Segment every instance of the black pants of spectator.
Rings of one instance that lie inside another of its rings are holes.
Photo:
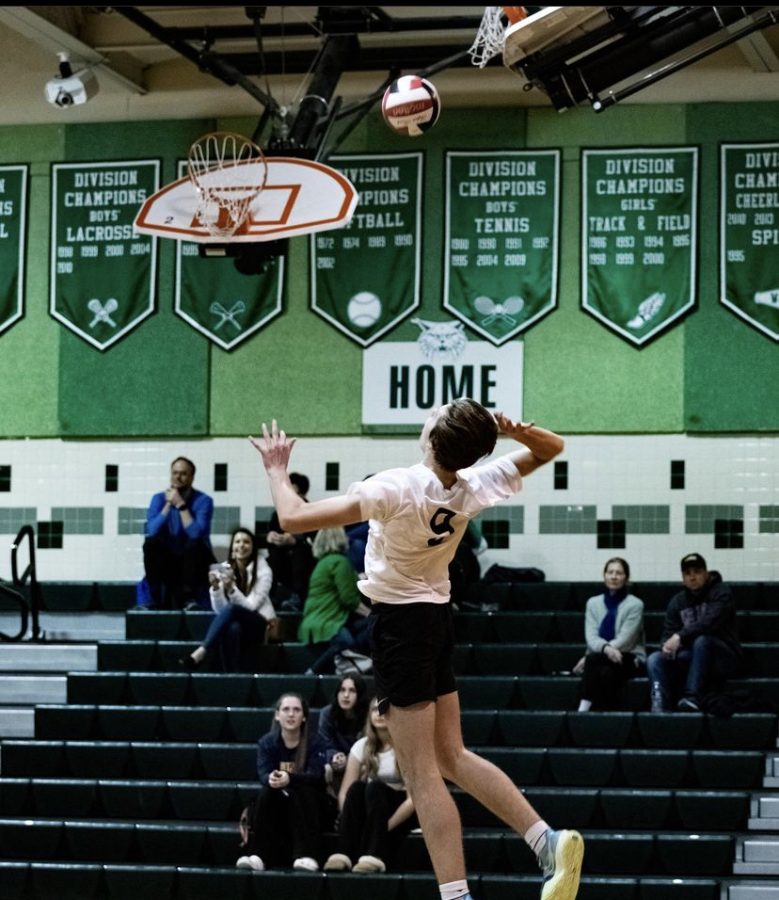
[[[582,699],[591,701],[593,710],[618,710],[624,708],[624,685],[632,678],[643,674],[644,670],[643,664],[637,665],[635,655],[628,653],[622,653],[622,663],[614,663],[602,653],[588,653],[585,658],[582,689]]]
[[[265,618],[242,606],[231,603],[225,607],[212,619],[202,645],[207,649],[219,648],[224,672],[233,673],[256,670],[256,661],[259,655],[259,648],[264,642],[268,623]]]
[[[373,855],[386,863],[392,859],[397,849],[398,840],[417,824],[414,814],[390,833],[387,828],[389,819],[406,797],[406,793],[392,788],[379,781],[356,781],[348,790],[341,815],[339,827],[341,851],[355,864],[361,855]]]
[[[307,540],[296,540],[295,544],[290,546],[282,546],[268,545],[268,562],[273,574],[273,586],[274,594],[279,596],[279,586],[296,595],[303,601],[306,600],[310,576],[315,564],[310,545]]]
[[[460,607],[463,603],[469,599],[471,586],[480,580],[480,568],[477,556],[464,539],[458,546],[454,557],[449,566],[450,592],[451,601],[456,607]]]
[[[311,644],[309,648],[313,661],[309,668],[315,674],[333,674],[335,670],[335,658],[344,650],[349,649],[368,656],[370,655],[370,638],[375,621],[375,617],[354,615],[329,641]]]
[[[299,857],[310,857],[322,863],[322,832],[332,824],[327,821],[328,801],[324,788],[307,785],[297,785],[284,789],[277,789],[266,786],[262,788],[255,802],[254,817],[254,846],[250,849],[260,857],[268,868],[288,867]]]
[[[208,573],[209,565],[216,561],[212,551],[206,543],[200,540],[187,541],[175,549],[157,536],[144,540],[143,551],[145,573],[155,607],[169,609],[183,608],[189,601],[195,601],[205,608],[208,606]]]

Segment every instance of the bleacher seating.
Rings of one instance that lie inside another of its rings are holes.
[[[395,870],[379,876],[333,875],[280,871],[257,873],[236,870],[238,814],[256,789],[256,741],[270,726],[273,702],[284,689],[298,690],[316,710],[330,701],[338,678],[303,675],[309,651],[295,640],[300,615],[284,614],[283,642],[261,647],[252,673],[224,675],[213,666],[197,673],[183,672],[177,660],[203,637],[211,614],[196,612],[152,612],[127,609],[126,640],[99,643],[97,672],[69,672],[66,703],[36,706],[34,739],[0,741],[0,899],[57,898],[128,900],[139,896],[197,900],[227,895],[243,900],[284,900],[303,890],[317,900],[416,900],[435,895],[435,883],[421,835],[406,837]],[[649,714],[647,679],[633,679],[626,688],[624,711],[577,713],[580,679],[568,673],[583,651],[584,601],[602,588],[597,583],[480,584],[455,620],[458,643],[456,657],[465,743],[504,768],[547,821],[581,829],[587,844],[580,900],[718,900],[732,870],[736,841],[746,828],[753,792],[762,786],[766,753],[777,746],[777,714],[742,712],[726,720],[699,713]],[[522,841],[468,795],[452,789],[463,820],[471,887],[478,900],[537,900],[540,880],[534,859]],[[748,686],[779,703],[779,592],[774,584],[735,584],[748,670],[733,685]],[[87,585],[47,594],[47,608],[129,608],[128,587]],[[649,645],[658,641],[665,604],[677,584],[642,585]],[[326,834],[327,852],[335,848],[335,835]]]

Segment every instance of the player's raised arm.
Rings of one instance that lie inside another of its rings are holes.
[[[296,440],[287,437],[284,431],[279,429],[274,418],[269,431],[264,422],[262,440],[249,436],[250,441],[260,454],[268,477],[274,504],[282,530],[292,533],[308,532],[327,527],[351,524],[362,520],[359,498],[344,495],[313,502],[305,502],[296,492],[289,478],[288,467],[291,452]]]
[[[496,413],[495,417],[501,434],[505,435],[524,445],[525,449],[510,455],[522,476],[528,475],[538,467],[548,462],[561,453],[564,448],[564,442],[560,435],[531,423],[516,422],[510,419],[502,413]]]

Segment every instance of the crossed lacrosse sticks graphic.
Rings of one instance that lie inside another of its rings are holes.
[[[104,323],[109,325],[113,328],[117,327],[116,323],[111,317],[111,313],[115,312],[119,306],[118,301],[114,298],[107,299],[103,305],[98,298],[93,298],[88,301],[87,306],[88,310],[95,315],[88,327],[93,328],[99,323]]]
[[[214,330],[218,330],[224,323],[228,321],[235,326],[236,330],[240,331],[242,327],[241,323],[234,317],[245,311],[245,303],[240,300],[235,302],[231,309],[227,310],[220,302],[214,302],[210,305],[209,310],[212,314],[220,316],[220,319],[214,327]]]

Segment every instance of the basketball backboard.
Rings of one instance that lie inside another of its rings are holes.
[[[357,191],[348,179],[335,169],[315,161],[288,157],[265,157],[265,162],[241,165],[241,182],[247,187],[255,183],[258,189],[265,181],[265,186],[253,200],[246,219],[228,241],[254,243],[275,240],[342,227],[350,221],[358,200]],[[197,217],[198,192],[188,175],[165,186],[147,199],[136,216],[134,226],[137,231],[160,237],[203,243],[223,243],[226,238],[213,235]]]
[[[506,30],[503,51],[503,61],[506,66],[510,67],[522,59],[538,51],[569,43],[586,33],[610,21],[605,7],[550,6],[545,7],[514,24],[509,25]]]

